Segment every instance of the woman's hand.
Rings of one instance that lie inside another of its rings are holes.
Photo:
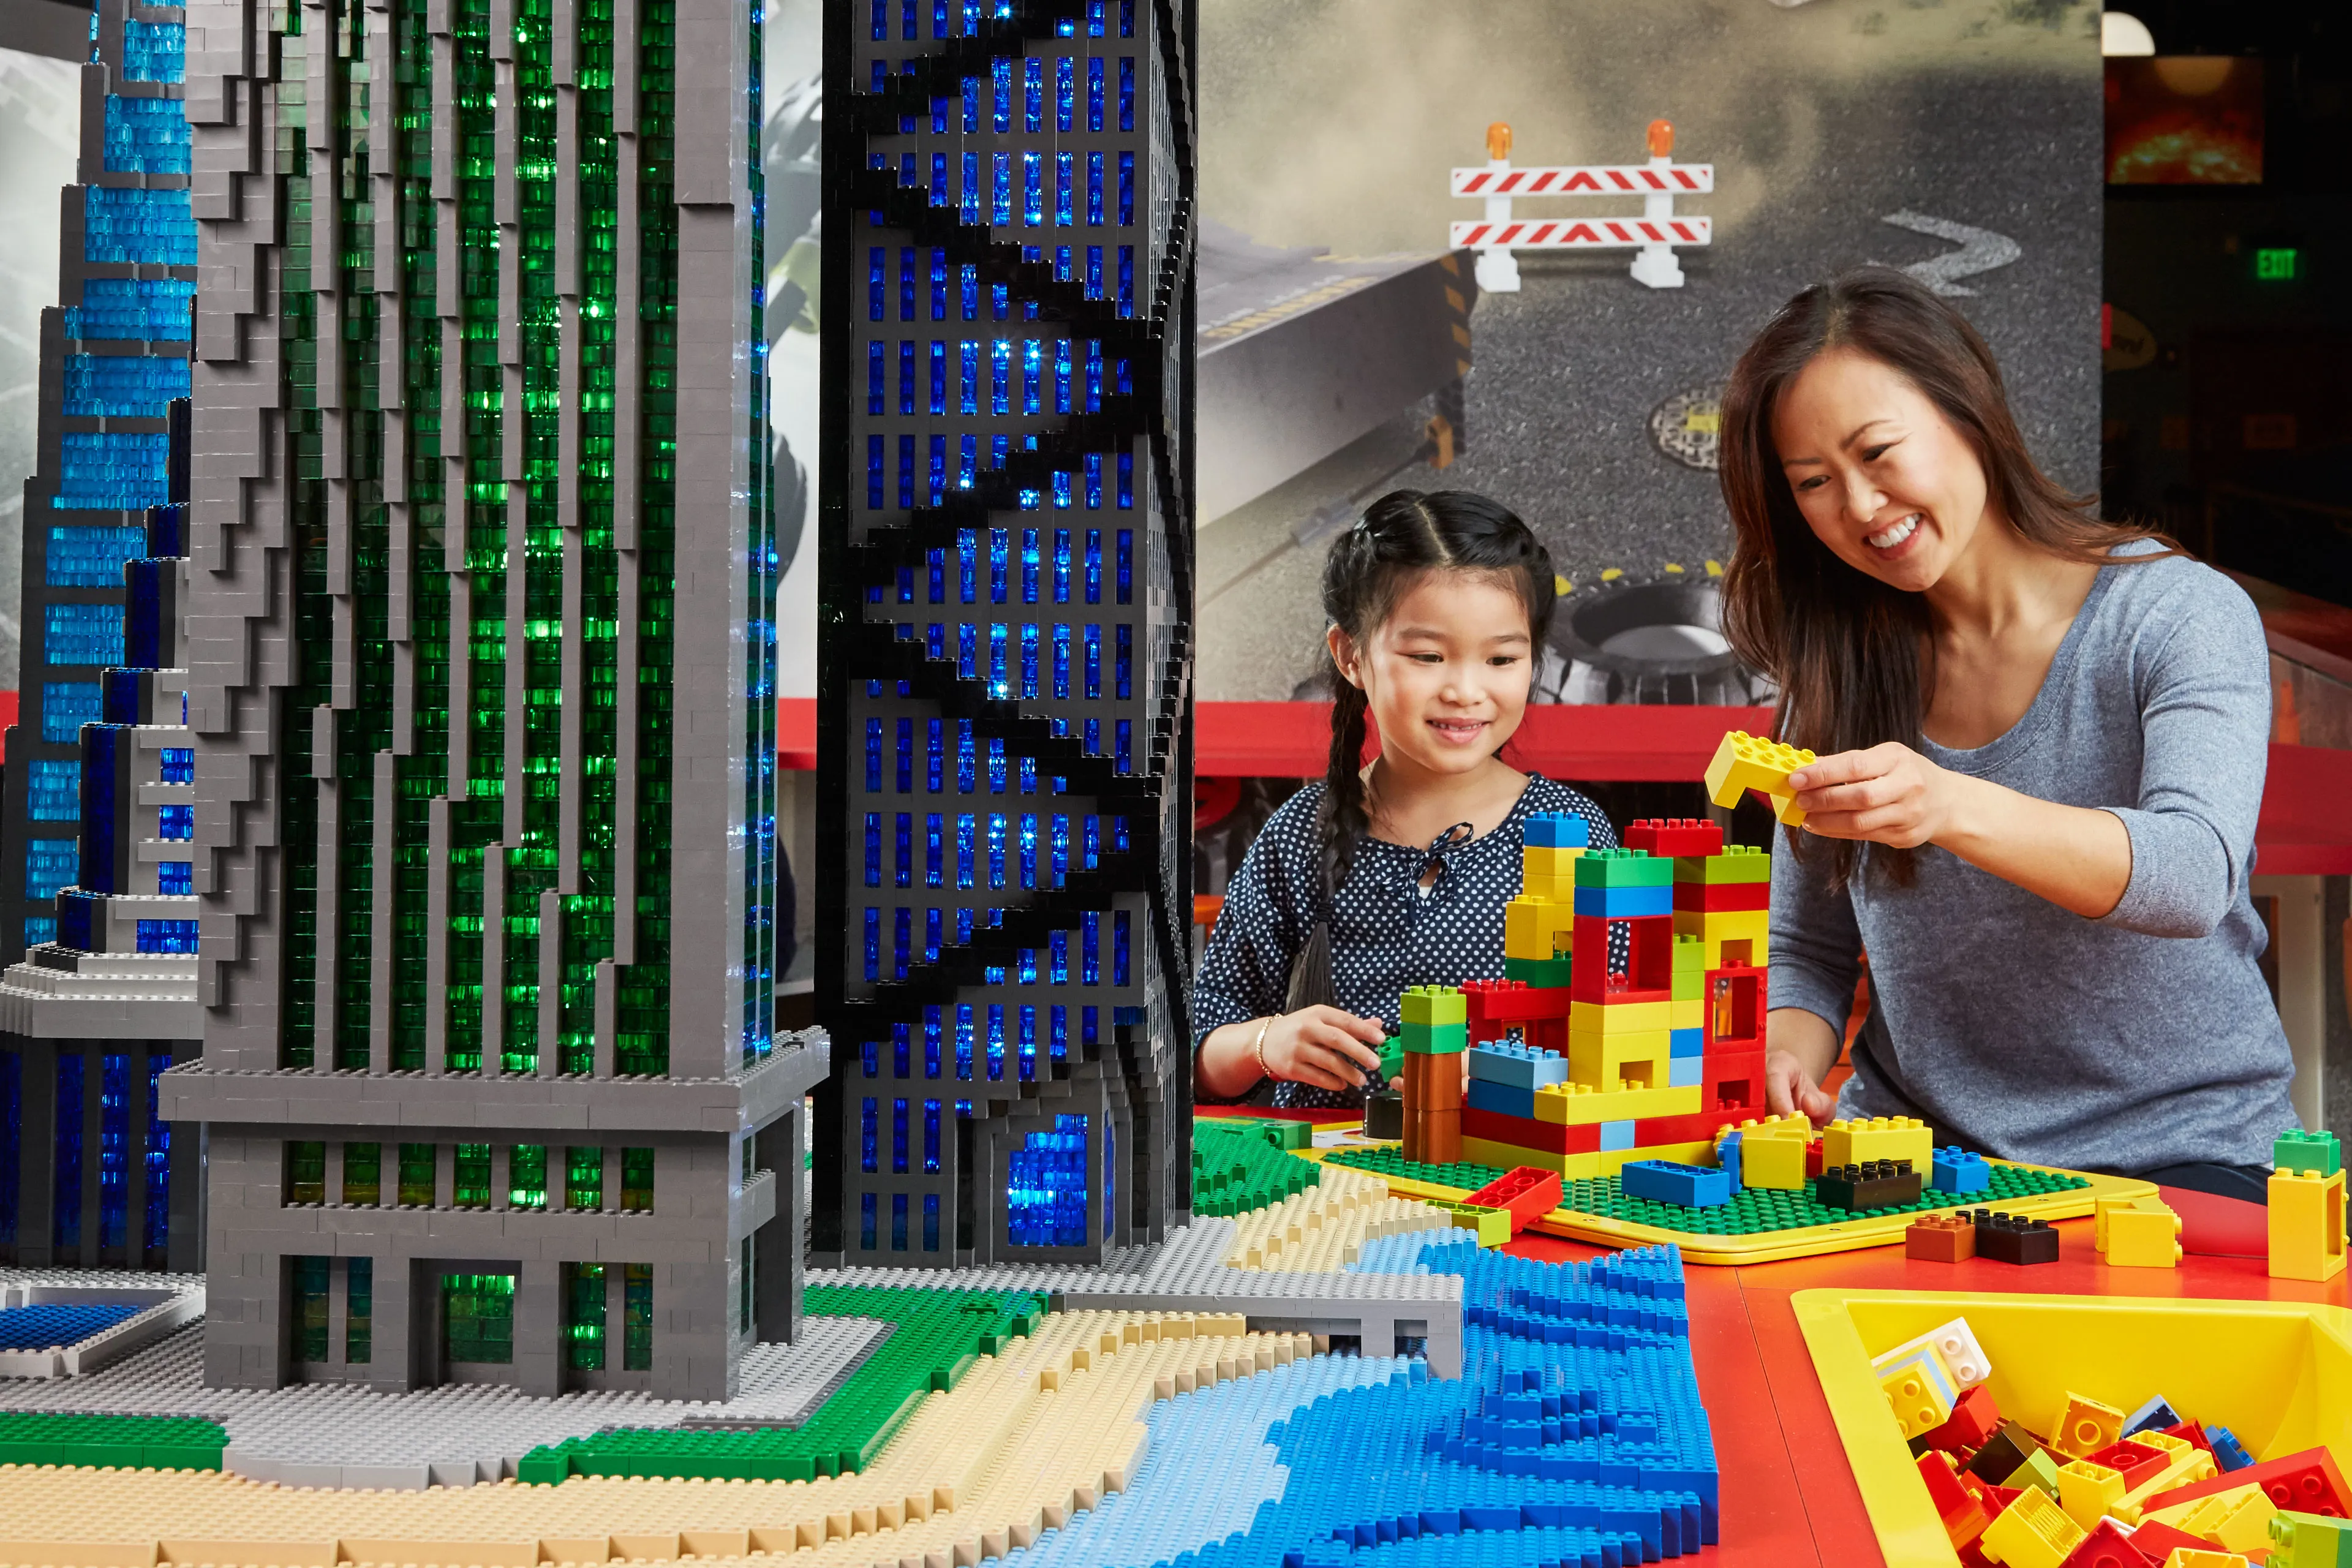
[[[1774,1116],[1802,1113],[1818,1128],[1834,1117],[1837,1099],[1824,1091],[1797,1055],[1788,1050],[1769,1050],[1765,1066],[1768,1108]]]
[[[1362,1018],[1333,1006],[1318,1005],[1272,1019],[1261,1047],[1265,1064],[1276,1079],[1307,1083],[1319,1088],[1344,1092],[1364,1083],[1368,1072],[1377,1072],[1386,1032],[1381,1020]]]
[[[1789,776],[1798,805],[1806,812],[1803,830],[1823,837],[1862,840],[1910,849],[1937,839],[1951,825],[1964,780],[1903,745],[1892,742],[1821,758]]]

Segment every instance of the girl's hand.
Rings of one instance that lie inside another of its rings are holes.
[[[1862,840],[1910,849],[1937,839],[1952,822],[1958,777],[1905,746],[1892,742],[1823,757],[1790,775],[1797,805],[1807,813],[1803,830],[1823,837]]]
[[[1785,1050],[1769,1050],[1767,1055],[1765,1068],[1769,1110],[1773,1116],[1803,1113],[1817,1128],[1834,1118],[1837,1100],[1821,1089],[1794,1053]]]
[[[1379,1047],[1387,1037],[1381,1020],[1361,1018],[1333,1006],[1318,1005],[1274,1018],[1262,1044],[1264,1061],[1275,1078],[1346,1092],[1365,1081],[1368,1071],[1377,1072],[1380,1063]]]

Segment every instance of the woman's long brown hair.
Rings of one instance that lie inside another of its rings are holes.
[[[2035,466],[2008,405],[1999,368],[1984,342],[1956,308],[1918,281],[1893,268],[1871,266],[1802,290],[1780,310],[1745,351],[1733,371],[1720,411],[1720,481],[1736,537],[1722,588],[1724,633],[1741,658],[1779,683],[1777,733],[1785,742],[1825,754],[1895,741],[1916,748],[1933,676],[1928,609],[1922,595],[1895,589],[1845,563],[1818,539],[1800,510],[1771,434],[1777,403],[1805,366],[1826,349],[1845,348],[1895,369],[1924,394],[1973,447],[1984,469],[1989,510],[2033,544],[2064,561],[2104,564],[2120,543],[2154,537],[2148,531],[2101,521],[2093,512],[2096,498],[2070,495]],[[1862,860],[1859,843],[1792,836],[1801,857],[1825,854],[1833,887],[1845,887]],[[1870,863],[1897,886],[1911,882],[1912,853],[1875,845]]]

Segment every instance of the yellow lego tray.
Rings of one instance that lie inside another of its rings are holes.
[[[1583,1242],[1622,1247],[1669,1243],[1678,1246],[1686,1263],[1717,1266],[1756,1264],[1902,1243],[1916,1212],[1867,1214],[1829,1224],[1743,1235],[1722,1235],[1663,1228],[1565,1208],[1540,1216],[1530,1228]],[[2090,1184],[2074,1190],[1996,1200],[2000,1210],[2046,1220],[2090,1215],[2100,1197],[2138,1198],[2157,1195],[2156,1185],[2142,1180],[2062,1170]],[[1340,1134],[1340,1142],[1297,1152],[1317,1162],[1340,1148],[1397,1147],[1360,1139],[1352,1125],[1325,1123],[1317,1132]],[[1387,1184],[1398,1195],[1458,1201],[1465,1190],[1391,1175]],[[2029,1170],[2057,1170],[2011,1162]]]
[[[2341,1465],[2352,1458],[2352,1311],[2326,1305],[2293,1302],[1829,1289],[1797,1291],[1790,1300],[1873,1526],[1890,1568],[1954,1568],[1958,1562],[1870,1367],[1869,1358],[1956,1317],[1965,1317],[1991,1365],[1991,1394],[1999,1408],[2045,1430],[2070,1390],[2130,1410],[2158,1391],[2180,1411],[2205,1424],[2227,1426],[2256,1455],[2289,1453],[2326,1443]]]

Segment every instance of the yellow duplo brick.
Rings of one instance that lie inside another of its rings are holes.
[[[2115,1211],[2135,1206],[2140,1200],[2133,1197],[2102,1196],[2095,1200],[2095,1244],[2098,1252],[2105,1253],[2107,1249],[2109,1215]]]
[[[1700,942],[1706,968],[1723,968],[1729,959],[1765,968],[1769,957],[1769,911],[1760,910],[1709,912],[1680,910],[1674,912],[1674,931],[1678,937],[1693,937]]]
[[[1717,806],[1735,807],[1748,790],[1756,789],[1770,798],[1777,817],[1786,826],[1801,826],[1804,814],[1794,804],[1788,775],[1818,759],[1813,752],[1734,730],[1724,736],[1703,777],[1710,798]]]
[[[1938,1350],[1929,1344],[1878,1374],[1880,1389],[1906,1442],[1941,1426],[1951,1415],[1954,1380]]]
[[[1800,1191],[1805,1190],[1808,1144],[1804,1141],[1785,1137],[1743,1138],[1740,1148],[1740,1178],[1742,1185],[1769,1190]]]
[[[1522,893],[1507,903],[1505,914],[1505,956],[1526,959],[1549,959],[1553,955],[1551,913],[1554,907],[1548,898]]]
[[[2052,1428],[2050,1446],[2072,1458],[2086,1458],[2117,1441],[2125,1414],[2115,1407],[2068,1390],[2059,1417]]]
[[[1701,1028],[1705,1026],[1705,1001],[1697,997],[1668,1002],[1668,1027],[1672,1029]]]
[[[1541,1150],[1465,1135],[1461,1139],[1464,1162],[1506,1169],[1523,1165],[1559,1173],[1566,1179],[1597,1174],[1593,1172],[1571,1173],[1567,1167],[1569,1160],[1591,1156],[1565,1156],[1557,1152]]]
[[[2137,1523],[2145,1501],[2168,1490],[2210,1478],[2217,1470],[2210,1453],[2183,1439],[2156,1430],[2135,1433],[2131,1440],[2143,1446],[2162,1448],[2170,1457],[2164,1468],[2129,1490],[2112,1511],[2126,1523]]]
[[[1655,1089],[1668,1086],[1671,1043],[1669,1032],[1664,1028],[1604,1035],[1591,1035],[1571,1031],[1569,1039],[1569,1077],[1573,1084],[1598,1088],[1624,1083],[1639,1089]]]
[[[1536,846],[1525,846],[1522,854],[1523,876],[1527,878],[1566,878],[1572,884],[1576,861],[1585,854],[1584,848]]]
[[[1664,1001],[1636,1003],[1598,1003],[1576,1001],[1570,1003],[1569,1026],[1571,1034],[1610,1035],[1662,1032],[1671,1029],[1673,1003]],[[1692,1007],[1704,1007],[1702,1003],[1691,1003]]]
[[[2179,1240],[2183,1225],[2179,1215],[2159,1201],[2149,1199],[2132,1208],[2115,1211],[2106,1216],[2107,1233],[2105,1261],[2111,1267],[2173,1268],[2184,1255]]]
[[[1631,1088],[1621,1085],[1605,1088],[1572,1083],[1540,1087],[1534,1095],[1537,1120],[1555,1124],[1578,1126],[1608,1121],[1696,1113],[1701,1109],[1699,1086]]]
[[[2043,1492],[2031,1488],[2022,1490],[1983,1532],[1977,1545],[1990,1560],[2007,1568],[2060,1568],[2087,1534]]]
[[[1924,1177],[1929,1173],[1933,1154],[1933,1132],[1925,1122],[1909,1117],[1832,1121],[1821,1130],[1823,1166],[1832,1168],[1879,1160],[1906,1160]]]
[[[2248,1568],[2249,1559],[2242,1554],[2221,1550],[2201,1550],[2175,1546],[2166,1558],[2161,1568]]]
[[[2251,1482],[2180,1504],[2147,1510],[2146,1518],[2216,1542],[2228,1552],[2247,1552],[2270,1550],[2269,1522],[2278,1510],[2259,1484]]]
[[[1622,1151],[1603,1151],[1594,1154],[1573,1157],[1595,1162],[1594,1176],[1619,1175],[1624,1164],[1636,1161],[1661,1161],[1675,1163],[1704,1163],[1709,1146],[1703,1141],[1682,1143],[1647,1145]]]
[[[2060,1504],[2065,1514],[2087,1532],[2124,1497],[2126,1489],[2122,1472],[2085,1459],[2070,1462],[2058,1469]]]
[[[2325,1176],[2307,1171],[2278,1170],[2268,1182],[2268,1277],[2315,1281],[2328,1280],[2346,1268],[2346,1173],[2342,1171]]]

